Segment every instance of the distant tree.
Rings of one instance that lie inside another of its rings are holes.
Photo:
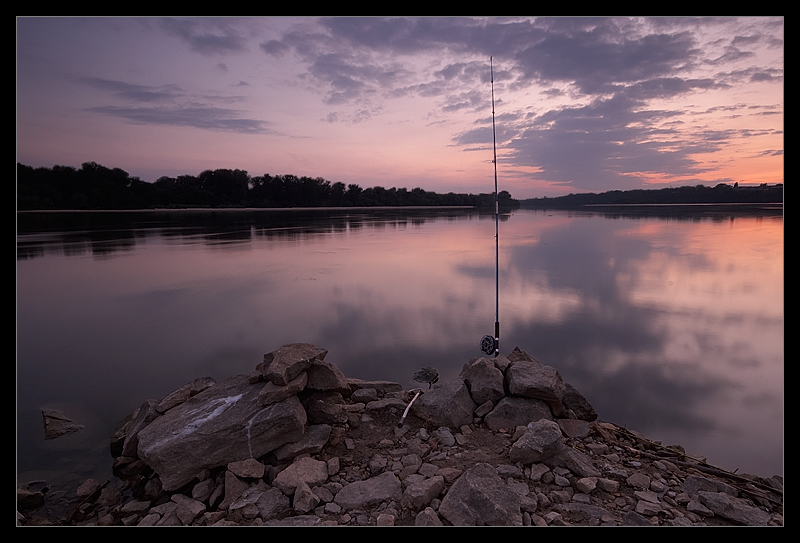
[[[346,200],[348,203],[348,205],[355,206],[361,205],[361,196],[364,190],[357,184],[349,184],[346,195]]]
[[[52,168],[35,168],[17,163],[17,206],[18,210],[35,209],[140,209],[144,208],[249,206],[258,207],[333,206],[389,206],[444,205],[494,206],[493,194],[440,194],[417,187],[412,189],[375,186],[365,189],[356,184],[333,183],[320,177],[299,177],[289,174],[275,176],[268,174],[251,178],[246,171],[226,169],[206,170],[197,175],[162,176],[152,183],[147,183],[119,168],[108,168],[94,162],[84,162],[80,169],[57,165]],[[501,205],[519,205],[506,190],[498,194]]]
[[[346,187],[344,183],[340,182],[336,182],[331,186],[330,195],[330,205],[335,206],[342,206],[346,204],[345,196],[346,194]]]

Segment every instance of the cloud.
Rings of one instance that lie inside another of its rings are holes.
[[[692,179],[707,170],[696,156],[719,151],[746,131],[697,129],[677,120],[688,111],[654,105],[712,91],[722,91],[751,82],[782,82],[783,68],[758,65],[754,49],[765,43],[774,48],[776,21],[721,18],[599,18],[476,19],[472,18],[327,18],[319,21],[319,31],[309,34],[289,31],[282,39],[271,41],[269,49],[284,52],[293,49],[308,62],[308,74],[325,90],[327,104],[357,103],[369,99],[418,96],[437,99],[438,114],[446,115],[461,111],[486,112],[486,95],[481,90],[488,82],[487,58],[494,54],[497,68],[494,79],[509,90],[539,89],[543,97],[568,99],[570,105],[549,105],[536,112],[518,110],[498,124],[498,136],[506,151],[501,159],[508,167],[539,171],[542,178],[583,189],[636,187],[648,176]],[[490,144],[492,132],[486,120],[453,136],[453,143],[468,148]],[[709,67],[733,69],[710,74]],[[574,98],[584,98],[585,105],[575,106]]]
[[[233,132],[245,134],[263,134],[274,133],[269,123],[259,120],[239,117],[240,112],[230,109],[206,106],[174,106],[140,107],[100,106],[88,109],[93,112],[125,119],[138,124],[146,124],[165,125],[197,128],[205,130]]]
[[[724,134],[697,135],[694,142],[686,141],[677,131],[659,127],[662,122],[679,115],[676,111],[642,109],[643,102],[620,95],[607,99],[599,99],[586,106],[551,110],[537,118],[504,145],[511,151],[503,158],[516,167],[540,168],[551,181],[570,184],[576,188],[589,190],[599,185],[621,189],[641,185],[637,177],[643,174],[698,175],[702,170],[691,157],[693,153],[715,151],[724,140]]]
[[[149,18],[112,32],[98,19],[89,19],[91,28],[137,60],[99,73],[97,60],[85,65],[83,84],[102,93],[108,102],[95,102],[93,112],[138,122],[253,134],[273,132],[273,125],[259,116],[274,115],[269,121],[285,122],[283,132],[314,130],[289,116],[311,114],[314,120],[327,123],[364,123],[370,130],[386,119],[386,134],[396,127],[425,126],[432,130],[453,130],[443,136],[454,148],[485,150],[492,140],[489,100],[489,57],[492,61],[497,116],[498,160],[505,170],[547,185],[567,185],[584,191],[639,186],[659,180],[692,180],[706,171],[706,164],[723,163],[724,156],[710,156],[745,138],[773,138],[780,127],[770,126],[769,116],[784,114],[778,87],[783,84],[783,17],[672,17],[640,18],[606,17],[379,17],[213,18]],[[144,31],[152,51],[170,51],[165,61],[180,59],[182,69],[171,69],[126,40],[135,39]],[[47,25],[21,51],[26,55],[53,30]],[[94,58],[97,48],[73,38],[83,57]],[[764,148],[778,149],[781,142],[763,139]],[[62,61],[62,74],[79,64]],[[317,96],[318,104],[308,104],[309,97]]]
[[[547,82],[568,82],[583,94],[594,94],[613,90],[616,85],[633,83],[674,74],[676,70],[696,60],[695,42],[688,32],[671,35],[657,34],[640,37],[629,37],[602,27],[610,26],[611,22],[604,22],[602,26],[588,30],[584,29],[569,33],[560,32],[548,34],[545,38],[516,53],[515,59],[522,78]]]
[[[189,20],[185,19],[165,18],[160,21],[160,27],[169,35],[175,36],[190,45],[191,50],[206,56],[225,55],[247,51],[246,42],[246,37],[240,35],[229,23],[226,19],[203,18]]]
[[[290,50],[290,47],[286,44],[278,40],[270,40],[266,42],[261,44],[260,43],[260,48],[266,53],[270,55],[276,56],[280,56],[286,53]]]
[[[166,125],[197,128],[205,130],[233,132],[247,134],[266,134],[275,133],[269,122],[242,117],[242,112],[237,110],[206,105],[199,105],[176,85],[165,85],[156,87],[94,77],[80,79],[80,82],[97,89],[110,92],[114,97],[136,104],[123,106],[111,105],[91,107],[87,110],[97,113],[124,119],[139,124]],[[235,98],[227,97],[228,101],[236,101]]]
[[[184,95],[184,93],[177,85],[165,85],[157,87],[129,83],[121,81],[95,77],[86,77],[79,80],[81,82],[89,86],[102,90],[109,91],[116,97],[137,102],[150,102],[167,100],[171,100]]]

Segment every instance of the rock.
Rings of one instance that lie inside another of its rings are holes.
[[[646,517],[651,517],[659,514],[662,510],[660,503],[647,500],[639,500],[636,505],[635,512]]]
[[[440,493],[444,490],[444,478],[441,476],[433,476],[411,485],[406,488],[402,497],[402,504],[406,507],[414,509],[420,509],[429,505],[434,498],[438,497]]]
[[[365,388],[352,391],[350,398],[352,402],[366,403],[378,400],[379,398],[378,390],[374,388]]]
[[[365,410],[369,412],[378,412],[383,413],[389,416],[397,415],[398,420],[407,406],[407,402],[397,398],[383,398],[371,401],[366,404]]]
[[[307,371],[308,379],[307,388],[314,390],[339,392],[341,394],[351,394],[350,386],[346,378],[339,368],[329,362],[319,359],[314,359]]]
[[[530,355],[526,352],[522,350],[518,347],[515,347],[507,357],[507,360],[511,363],[521,361],[525,361],[540,364],[540,362],[534,357]]]
[[[52,408],[42,407],[41,410],[43,417],[44,431],[45,439],[50,440],[83,430],[85,426],[78,423],[69,418],[60,411]]]
[[[262,408],[257,402],[260,386],[251,384],[246,376],[236,376],[227,379],[191,398],[153,421],[138,433],[138,456],[160,475],[165,490],[172,491],[189,482],[203,469],[226,465],[232,461],[259,457],[287,443],[299,440],[305,432],[306,415],[298,399],[294,397]]]
[[[201,502],[185,496],[181,494],[174,494],[171,498],[177,505],[175,512],[175,514],[184,526],[189,525],[205,511],[205,505]]]
[[[562,400],[566,390],[566,386],[559,372],[554,368],[536,362],[522,361],[512,362],[506,371],[505,377],[507,390],[512,395],[543,400],[550,406],[555,415],[559,415],[563,408]]]
[[[579,477],[600,477],[601,473],[593,464],[590,458],[580,451],[570,447],[562,447],[557,454],[545,460],[545,463],[554,467],[560,467],[565,468]]]
[[[265,521],[273,519],[285,514],[290,508],[290,500],[280,489],[273,487],[266,490],[261,494],[256,502],[260,517]]]
[[[302,484],[313,486],[324,483],[328,477],[328,467],[326,462],[314,459],[310,457],[301,457],[293,462],[290,466],[279,472],[273,481],[273,485],[279,489],[288,496],[292,496],[295,492],[298,486]]]
[[[360,481],[355,481],[344,486],[336,495],[334,501],[345,510],[359,509],[380,503],[387,500],[399,500],[401,496],[401,482],[393,473],[385,472],[379,475]]]
[[[506,396],[498,402],[494,409],[484,417],[484,421],[489,429],[496,431],[501,430],[511,430],[519,426],[525,426],[531,422],[542,420],[552,420],[553,416],[550,408],[543,400],[532,398],[512,397]]]
[[[756,507],[747,504],[743,501],[724,492],[712,492],[700,490],[698,493],[701,503],[710,509],[714,514],[733,521],[739,524],[750,526],[761,526],[768,525],[771,519],[770,514]]]
[[[581,438],[586,437],[589,433],[589,425],[587,421],[578,419],[558,419],[558,423],[564,435],[571,438]]]
[[[86,498],[90,496],[102,488],[102,486],[100,482],[93,478],[89,478],[79,485],[76,491],[76,495],[80,498]]]
[[[286,385],[310,367],[315,360],[324,360],[328,350],[320,349],[309,343],[295,343],[285,345],[275,351],[264,355],[264,364],[267,368],[263,373],[264,377],[274,384],[281,386]]]
[[[282,401],[301,392],[306,386],[308,378],[307,373],[304,372],[284,385],[277,385],[271,382],[267,382],[265,386],[260,391],[258,399],[259,404],[265,406]]]
[[[249,483],[243,480],[230,471],[226,471],[224,481],[224,497],[219,506],[220,508],[225,509],[234,503],[249,487]]]
[[[34,510],[45,504],[45,492],[37,489],[32,489],[22,486],[17,486],[17,511],[23,511]]]
[[[638,512],[630,511],[624,515],[622,525],[627,526],[648,526],[653,527],[652,523]]]
[[[504,381],[503,373],[497,368],[492,360],[483,357],[478,359],[467,368],[462,374],[464,380],[469,388],[469,391],[473,401],[479,405],[489,402],[495,403],[505,396]]]
[[[699,491],[720,492],[724,492],[732,496],[737,496],[738,492],[735,488],[721,481],[711,479],[697,475],[691,474],[684,481],[682,487],[684,491],[690,496],[697,498]]]
[[[511,447],[509,451],[509,457],[512,461],[527,464],[540,462],[553,456],[560,452],[564,439],[557,423],[551,420],[543,419],[529,424],[525,433]]]
[[[157,408],[160,402],[158,400],[148,399],[138,409],[134,418],[127,425],[126,432],[121,451],[121,455],[127,457],[136,457],[138,453],[138,434],[140,430],[144,428],[161,415]]]
[[[324,351],[308,344],[294,344],[266,356],[252,374],[224,380],[159,413],[157,400],[149,400],[117,426],[111,440],[114,478],[103,484],[87,480],[71,499],[40,481],[18,485],[17,523],[149,526],[213,525],[218,526],[261,525],[311,526],[316,525],[583,525],[783,525],[783,477],[767,479],[712,470],[700,476],[702,465],[679,461],[682,448],[673,445],[674,459],[653,455],[654,445],[646,437],[608,422],[591,421],[593,411],[566,382],[562,408],[555,413],[542,399],[508,395],[481,403],[487,412],[479,413],[472,395],[482,390],[493,397],[500,389],[486,383],[522,364],[540,369],[539,361],[517,348],[507,357],[471,360],[460,378],[425,391],[417,400],[425,407],[398,428],[397,423],[413,395],[395,383],[344,379],[331,363],[321,363]],[[266,378],[269,367],[277,358],[287,378],[298,373],[281,386]],[[51,520],[54,511],[72,510],[71,517]],[[184,399],[191,386],[168,396]],[[68,500],[81,500],[66,508]]]
[[[216,499],[211,499],[217,486],[216,480],[208,478],[198,482],[192,489],[191,497],[199,501],[208,503],[213,506],[216,505]]]
[[[452,433],[449,427],[441,427],[434,430],[432,434],[438,441],[440,443],[445,446],[453,446],[455,443],[455,438]]]
[[[163,413],[176,406],[179,405],[198,393],[217,383],[212,377],[204,377],[196,379],[164,397],[155,408],[158,413]]]
[[[554,507],[554,510],[570,517],[573,522],[580,521],[589,525],[598,525],[602,522],[612,520],[613,516],[607,509],[595,505],[578,503],[571,503],[559,504]]]
[[[379,395],[385,395],[389,393],[399,392],[402,391],[402,387],[399,383],[387,381],[375,380],[365,380],[352,378],[348,378],[347,381],[351,391],[354,391],[362,389],[375,389]]]
[[[430,507],[426,507],[424,510],[419,512],[415,517],[414,526],[443,526],[443,524],[439,518],[435,510]]]
[[[241,478],[254,478],[258,479],[264,476],[265,470],[264,464],[252,458],[249,458],[244,460],[232,462],[227,465],[228,471]]]
[[[626,483],[630,486],[634,488],[641,489],[645,489],[649,488],[651,479],[650,477],[642,473],[637,472],[631,475],[627,478]]]
[[[314,424],[327,424],[332,425],[345,423],[348,419],[348,413],[344,405],[344,400],[340,392],[333,391],[315,391],[302,402],[307,414],[308,421]]]
[[[443,382],[437,387],[424,393],[412,404],[411,411],[415,416],[436,427],[443,426],[458,428],[472,422],[473,412],[477,406],[471,397],[467,386],[463,379],[457,378]]]
[[[306,482],[301,482],[295,490],[294,496],[292,500],[294,510],[299,514],[305,514],[311,512],[320,503],[320,499],[312,491]]]
[[[281,519],[273,520],[264,523],[265,526],[298,526],[302,527],[315,526],[321,524],[320,518],[314,515],[300,515],[298,516]]]
[[[565,382],[565,389],[562,398],[562,403],[565,409],[570,412],[578,419],[589,422],[597,420],[597,414],[594,408],[582,394],[570,384]]]
[[[519,495],[510,489],[502,480],[493,466],[485,463],[481,463],[467,470],[452,486],[444,498],[439,508],[439,514],[456,526],[522,526],[522,519]]]
[[[292,443],[288,443],[277,448],[273,453],[278,461],[284,461],[293,458],[302,454],[315,454],[321,451],[330,438],[332,427],[328,424],[307,425],[305,433],[301,439]]]

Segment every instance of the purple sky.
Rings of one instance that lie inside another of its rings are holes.
[[[41,18],[17,17],[17,161],[34,167],[75,166],[92,161],[148,181],[218,168],[243,169],[251,175],[292,174],[370,186],[420,188],[438,192],[489,192],[493,191],[490,60],[493,56],[499,186],[518,198],[554,196],[575,192],[737,182],[742,184],[783,182],[784,18],[314,18]]]

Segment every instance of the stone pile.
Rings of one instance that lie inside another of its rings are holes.
[[[328,352],[309,344],[290,344],[266,355],[250,376],[235,376],[220,382],[200,378],[160,400],[148,400],[122,424],[111,442],[115,477],[104,484],[89,479],[78,489],[65,516],[48,518],[48,495],[38,488],[18,488],[18,524],[119,525],[277,525],[430,526],[453,525],[539,526],[556,525],[783,525],[783,477],[763,478],[724,472],[686,455],[680,447],[665,447],[613,424],[599,421],[590,403],[553,369],[517,348],[507,356],[471,360],[458,377],[430,388],[406,391],[397,383],[348,379],[325,358]]]

